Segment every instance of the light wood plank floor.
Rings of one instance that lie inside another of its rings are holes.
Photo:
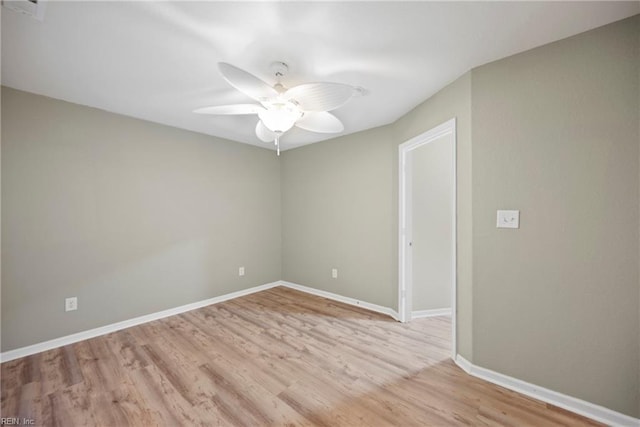
[[[24,417],[34,419],[37,425],[64,426],[190,426],[195,425],[218,426],[386,426],[511,425],[515,426],[598,425],[574,414],[504,389],[467,375],[450,360],[450,322],[447,317],[418,319],[403,325],[383,315],[280,287],[2,364],[1,408],[3,417]]]

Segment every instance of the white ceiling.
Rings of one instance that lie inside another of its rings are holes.
[[[640,2],[256,2],[76,2],[48,1],[43,22],[2,8],[2,85],[148,120],[263,147],[273,146],[258,140],[254,133],[256,116],[201,116],[191,112],[198,107],[252,101],[226,84],[217,71],[217,63],[223,61],[236,65],[273,84],[268,65],[276,60],[288,63],[291,70],[283,82],[290,87],[304,82],[333,81],[364,87],[369,93],[332,112],[344,122],[347,134],[391,123],[473,67],[640,13]],[[336,136],[293,129],[282,138],[284,150]]]

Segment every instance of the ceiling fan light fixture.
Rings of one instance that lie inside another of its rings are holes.
[[[277,101],[265,104],[266,109],[259,112],[259,118],[268,129],[273,132],[282,134],[292,128],[295,123],[303,116],[303,113],[297,105],[289,101]]]
[[[329,112],[342,106],[357,93],[364,94],[364,89],[341,83],[323,82],[307,83],[288,88],[281,83],[281,78],[287,75],[288,65],[282,62],[275,62],[270,66],[277,82],[272,86],[250,73],[230,64],[220,62],[218,66],[223,78],[233,87],[261,104],[241,104],[212,106],[196,109],[194,113],[223,115],[232,114],[257,114],[260,120],[256,123],[255,132],[258,139],[263,142],[274,142],[278,156],[280,152],[280,138],[294,126],[303,130],[320,133],[339,133],[344,131],[344,125],[338,118]]]

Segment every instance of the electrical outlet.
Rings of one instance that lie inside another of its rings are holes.
[[[338,276],[338,269],[334,268],[332,270],[332,278],[336,279]]]
[[[245,274],[245,267],[239,267],[239,268],[238,272],[239,276],[244,276]]]
[[[78,306],[78,301],[77,297],[71,297],[65,299],[65,311],[72,311],[77,310]]]

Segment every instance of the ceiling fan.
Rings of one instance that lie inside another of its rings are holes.
[[[193,113],[225,115],[238,115],[257,114],[259,118],[255,131],[258,138],[264,142],[274,142],[279,156],[280,152],[280,137],[294,126],[309,131],[323,133],[338,133],[344,130],[344,126],[338,118],[329,112],[345,104],[353,95],[362,94],[363,89],[340,83],[322,82],[302,84],[288,89],[279,81],[287,74],[288,66],[282,62],[274,62],[270,67],[276,78],[276,84],[272,86],[246,71],[227,63],[220,62],[218,66],[220,73],[231,86],[260,103],[258,104],[240,104],[213,106],[196,109]]]

